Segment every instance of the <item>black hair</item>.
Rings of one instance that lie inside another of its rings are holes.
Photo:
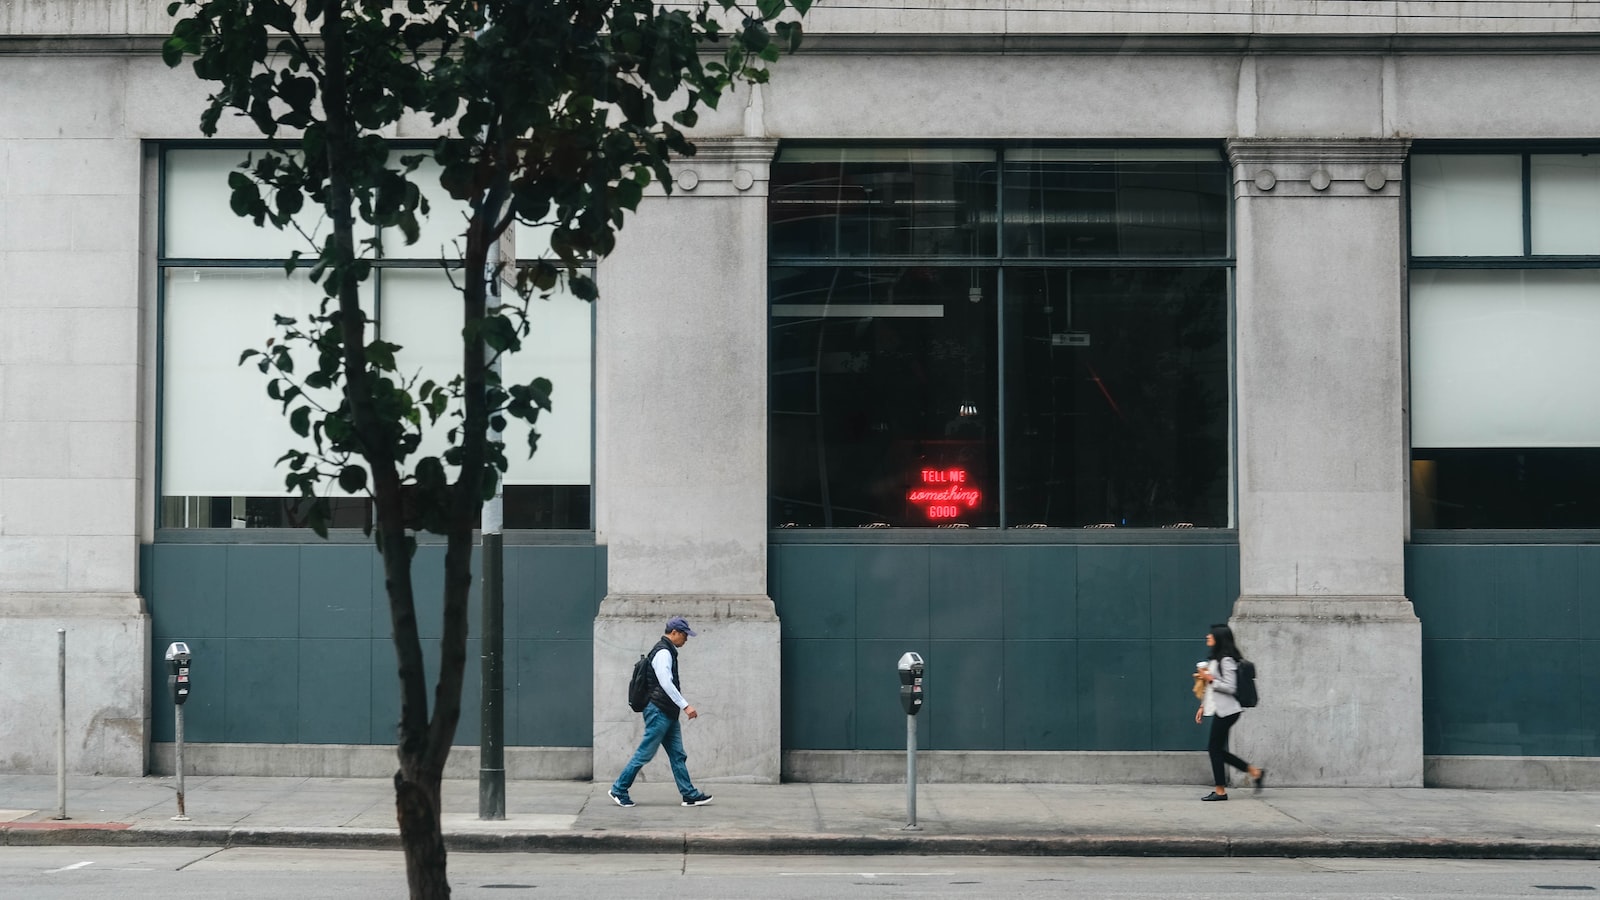
[[[1244,658],[1236,642],[1230,627],[1225,624],[1215,624],[1210,627],[1210,633],[1215,637],[1215,642],[1211,650],[1210,659],[1217,660],[1227,657],[1239,660]]]

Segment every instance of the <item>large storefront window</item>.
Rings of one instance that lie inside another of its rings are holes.
[[[282,262],[295,249],[308,249],[299,234],[256,228],[228,210],[227,175],[247,150],[169,149],[162,154],[160,445],[161,528],[295,527],[305,525],[305,502],[286,495],[279,457],[297,441],[255,366],[238,366],[239,354],[275,335],[274,314],[303,317],[317,309],[323,292],[298,270],[286,278]],[[555,384],[558,414],[541,416],[539,453],[528,459],[525,423],[508,423],[504,519],[507,528],[591,528],[592,315],[590,304],[565,295],[530,306],[532,331],[521,352],[506,359],[505,378],[512,383],[543,375]],[[457,258],[452,227],[462,213],[424,172],[420,184],[433,185],[432,212],[418,242],[407,247],[396,234],[379,234],[386,252],[364,298],[382,339],[399,345],[402,370],[445,383],[459,370],[459,301],[441,260]],[[363,496],[341,496],[331,487],[332,527],[361,527],[370,519],[370,501]],[[447,444],[448,417],[425,436],[422,453],[438,454]],[[308,235],[326,230],[314,211],[299,223]],[[528,228],[517,235],[524,253],[539,240]]]
[[[1130,527],[1229,525],[1228,181],[1221,155],[1213,149],[945,148],[797,146],[779,152],[770,183],[771,257],[772,523],[777,526]]]
[[[1411,254],[1410,295],[1413,525],[1419,528],[1600,528],[1600,240],[1600,156],[1575,153],[1423,153],[1411,157]]]

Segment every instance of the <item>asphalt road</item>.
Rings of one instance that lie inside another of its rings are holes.
[[[1600,898],[1600,862],[1539,861],[1044,858],[1034,857],[782,856],[507,854],[452,854],[451,881],[455,897],[476,900],[639,898],[798,900],[802,898],[1035,898],[1072,897],[1180,900],[1191,898],[1469,898]],[[382,898],[406,896],[400,854],[390,852],[278,849],[31,847],[0,849],[0,895],[40,900],[79,898],[150,900],[177,898]]]

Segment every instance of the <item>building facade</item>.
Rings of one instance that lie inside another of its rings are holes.
[[[708,780],[893,780],[905,734],[893,663],[909,649],[928,660],[928,706],[917,722],[930,776],[946,780],[1205,781],[1188,680],[1209,624],[1229,620],[1259,670],[1263,700],[1235,738],[1287,785],[1574,787],[1598,782],[1600,639],[1600,281],[1600,3],[1283,3],[1177,0],[1111,13],[1068,2],[860,2],[812,10],[806,45],[764,87],[732,96],[696,130],[700,153],[675,163],[675,192],[648,197],[597,271],[598,304],[558,297],[536,308],[534,349],[512,365],[555,380],[557,407],[538,455],[507,473],[506,727],[511,777],[607,777],[630,753],[640,725],[621,700],[631,662],[673,614],[701,630],[684,655],[696,774]],[[271,314],[303,308],[310,292],[281,268],[290,239],[244,225],[227,210],[225,173],[259,145],[235,122],[219,140],[196,139],[204,85],[160,62],[165,2],[82,0],[0,7],[0,666],[6,771],[53,770],[56,634],[67,633],[69,769],[122,774],[170,770],[173,717],[162,650],[180,639],[195,652],[185,754],[201,772],[380,775],[390,770],[398,703],[384,589],[357,497],[341,498],[329,541],[302,529],[273,464],[292,436],[239,352],[271,335]],[[419,372],[442,372],[448,354],[448,209],[411,246],[374,232],[386,253],[370,291],[380,330]],[[437,639],[442,548],[424,543],[418,559],[423,637]],[[455,772],[475,769],[477,674],[471,666]]]

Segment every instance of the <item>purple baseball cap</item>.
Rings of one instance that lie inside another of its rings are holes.
[[[666,623],[665,631],[678,631],[690,636],[697,636],[697,632],[691,629],[685,618],[680,616],[676,616],[669,619]]]

